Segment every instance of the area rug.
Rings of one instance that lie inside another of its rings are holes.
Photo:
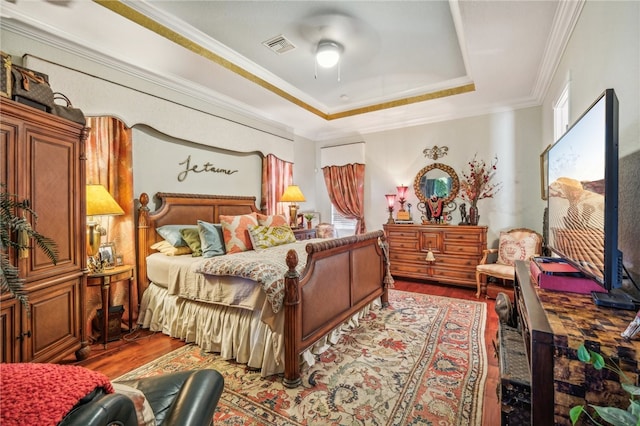
[[[483,398],[487,367],[487,357],[484,336],[486,313],[486,303],[391,290],[390,307],[373,311],[357,328],[342,336],[339,342],[317,358],[317,363],[303,372],[303,386],[296,389],[284,388],[281,377],[261,378],[258,372],[247,370],[244,365],[222,360],[217,355],[203,352],[196,346],[188,345],[172,352],[117,379],[122,380],[155,375],[174,371],[212,368],[221,372],[225,379],[225,388],[214,417],[215,425],[481,425]]]

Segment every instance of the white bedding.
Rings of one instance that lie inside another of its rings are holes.
[[[153,283],[168,290],[168,294],[194,300],[230,306],[235,306],[247,309],[261,309],[264,302],[264,293],[256,282],[242,277],[206,275],[196,272],[200,265],[205,259],[189,255],[175,256],[167,256],[161,253],[154,253],[147,257],[147,275]]]
[[[170,257],[157,252],[147,257],[147,268],[148,276],[159,282],[152,282],[142,296],[138,322],[141,326],[200,346],[204,351],[220,353],[222,359],[233,359],[240,363],[246,363],[250,368],[260,369],[263,377],[284,372],[284,309],[274,312],[273,307],[260,284],[245,278],[207,275],[196,272],[207,259],[187,255]],[[321,353],[337,341],[342,331],[358,326],[359,319],[367,315],[372,306],[381,306],[378,299],[327,335],[301,356],[306,366],[315,364],[314,354]]]

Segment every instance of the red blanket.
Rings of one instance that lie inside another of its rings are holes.
[[[24,363],[0,364],[0,422],[3,426],[18,425],[57,425],[79,400],[97,387],[103,387],[107,393],[113,393],[113,388],[108,378],[102,374],[82,367],[51,364]]]

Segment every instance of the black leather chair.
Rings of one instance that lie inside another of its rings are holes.
[[[157,425],[187,425],[191,426],[204,425],[211,425],[214,412],[224,387],[224,379],[218,371],[210,370],[203,370],[179,372],[127,381],[118,382],[138,389],[143,392],[154,413]],[[70,425],[101,426],[114,424],[128,426],[134,426],[138,425],[133,402],[127,396],[120,394],[107,394],[100,391],[85,398],[67,415],[59,425],[64,426]]]

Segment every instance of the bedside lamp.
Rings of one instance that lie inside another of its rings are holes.
[[[88,219],[87,224],[87,254],[92,257],[98,253],[101,242],[102,235],[106,235],[106,229],[102,227],[99,223],[95,221],[94,216],[100,216],[123,215],[124,211],[122,209],[103,185],[86,185],[86,214]]]
[[[289,185],[286,189],[280,199],[281,202],[290,202],[289,208],[290,216],[290,226],[293,228],[297,228],[297,213],[298,207],[297,202],[302,202],[306,201],[304,196],[300,189],[297,185]]]
[[[395,222],[393,218],[393,212],[395,201],[396,194],[386,194],[385,196],[387,200],[389,214],[389,218],[388,219],[387,224],[394,224]]]
[[[406,195],[408,187],[404,185],[399,185],[401,186],[397,186],[398,196],[398,201],[400,204],[400,208],[397,213],[397,219],[406,221],[410,219],[410,213],[404,209],[404,205],[406,201]]]

